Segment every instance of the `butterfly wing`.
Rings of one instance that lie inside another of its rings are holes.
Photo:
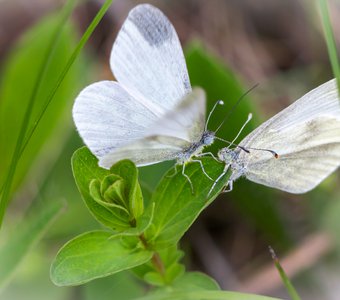
[[[114,150],[114,149],[135,141],[144,136],[150,125],[155,122],[158,118],[153,111],[144,106],[132,96],[116,82],[108,81],[102,81],[91,85],[85,88],[77,97],[73,107],[73,118],[80,135],[89,149],[99,158]]]
[[[312,189],[317,185],[338,167],[340,163],[340,107],[335,80],[331,80],[308,93],[304,96],[257,128],[239,144],[251,152],[241,151],[237,162],[244,166],[245,176],[251,181],[293,193],[303,193]],[[280,156],[276,158],[270,152],[248,149],[251,148],[269,149],[274,151]]]
[[[150,127],[148,134],[150,136],[156,135],[165,136],[175,136],[178,138],[188,141],[189,143],[196,142],[200,140],[205,129],[205,123],[206,101],[204,90],[198,87],[195,87],[192,92],[186,95],[179,105]]]
[[[158,9],[148,4],[143,4],[137,6],[131,10],[118,35],[113,47],[111,54],[110,62],[113,73],[120,84],[134,97],[142,102],[158,115],[162,115],[170,110],[174,109],[185,95],[191,91],[191,86],[182,49],[175,29],[165,15]]]
[[[186,148],[190,147],[192,142],[200,139],[204,130],[205,118],[205,95],[203,90],[199,88],[194,88],[193,91],[186,96],[178,107],[166,115],[161,119],[152,124],[146,132],[146,136],[121,148],[114,149],[100,158],[99,165],[103,167],[108,168],[121,159],[126,158],[133,161],[139,166],[153,164],[161,161],[177,159]]]
[[[102,167],[109,168],[117,161],[124,158],[129,158],[138,165],[145,165],[176,158],[176,154],[189,147],[191,143],[200,137],[204,129],[205,109],[205,95],[202,89],[196,88],[183,99],[178,107],[160,119],[150,110],[146,108],[124,90],[118,83],[109,81],[102,81],[89,86],[80,93],[75,102],[73,109],[73,117],[78,130],[86,145],[98,158]]]
[[[193,122],[190,127],[187,122],[182,122],[176,113],[181,104],[192,91],[181,46],[174,28],[166,17],[156,8],[150,5],[145,4],[138,6],[131,10],[118,35],[112,50],[110,63],[118,82],[105,81],[96,83],[84,89],[76,99],[73,109],[73,117],[77,128],[85,143],[98,158],[106,160],[105,166],[109,168],[108,162],[115,162],[116,158],[108,159],[112,153],[119,152],[118,148],[134,145],[141,152],[144,144],[146,149],[153,149],[154,159],[148,154],[147,163],[158,162],[157,147],[163,149],[164,145],[155,145],[155,140],[142,142],[141,139],[152,136],[165,135],[181,141],[183,146],[197,136],[198,125],[202,120],[202,101],[198,100],[199,111],[192,105],[193,111],[186,113],[187,121],[191,120]],[[167,158],[162,149],[162,161]],[[169,155],[168,159],[172,159],[173,155]],[[205,111],[205,98],[203,104]],[[169,115],[173,116],[170,121]]]
[[[123,159],[129,159],[134,162],[138,166],[143,166],[152,164],[167,160],[173,160],[177,158],[180,153],[182,153],[184,147],[188,146],[188,142],[174,137],[162,136],[152,136],[144,138],[108,153],[99,159],[99,166],[105,168],[109,168],[116,162]]]

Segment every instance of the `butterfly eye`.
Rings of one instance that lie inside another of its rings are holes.
[[[211,145],[214,141],[214,136],[210,135],[209,135],[205,137],[203,141],[204,145]]]

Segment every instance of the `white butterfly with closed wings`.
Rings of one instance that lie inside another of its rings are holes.
[[[251,181],[292,193],[305,193],[312,189],[339,167],[340,163],[340,103],[336,81],[333,79],[314,89],[282,111],[262,124],[242,140],[237,148],[222,148],[218,153],[219,159],[226,164],[224,171],[216,180],[209,193],[210,194],[219,180],[231,169],[231,175],[228,182],[229,192],[233,187],[233,182],[240,177],[244,176]]]
[[[103,81],[95,83],[85,88],[76,98],[73,109],[73,118],[80,135],[89,149],[99,160],[99,166],[109,169],[115,162],[126,158],[131,160],[139,166],[143,166],[174,159],[183,166],[182,172],[192,186],[190,179],[184,172],[186,162],[193,161],[200,163],[203,171],[207,175],[200,160],[194,160],[192,156],[205,155],[200,154],[204,147],[213,143],[214,139],[214,132],[207,130],[205,123],[205,110],[206,103],[204,91],[198,87],[192,90],[180,42],[173,26],[164,14],[156,8],[147,4],[137,6],[131,10],[118,35],[112,49],[110,61],[111,68],[117,81]]]

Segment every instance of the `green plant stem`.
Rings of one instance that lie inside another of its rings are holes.
[[[158,252],[154,252],[151,261],[154,267],[160,275],[161,275],[163,279],[165,275],[165,269],[164,264]],[[142,233],[139,237],[140,240],[145,248],[146,249],[150,249],[150,246],[145,238],[144,234]]]
[[[275,265],[278,271],[286,289],[292,300],[301,300],[301,299],[285,272],[280,263],[279,260],[274,251],[273,248],[269,247],[269,250]]]
[[[326,43],[331,64],[334,76],[336,77],[339,96],[340,94],[339,90],[340,86],[340,68],[337,54],[337,50],[333,32],[329,14],[329,12],[327,0],[320,0],[318,2],[319,4],[319,8],[321,16],[321,20],[323,25]]]
[[[74,1],[72,0],[67,2],[62,12],[60,22],[55,31],[47,48],[47,50],[38,73],[37,78],[33,87],[24,116],[19,133],[15,148],[13,154],[8,173],[4,183],[1,189],[0,214],[0,229],[2,224],[4,215],[10,199],[10,194],[13,180],[19,159],[22,153],[22,149],[23,141],[25,137],[27,130],[27,124],[29,123],[36,98],[50,63],[56,46],[60,37],[63,26],[65,25],[66,21],[73,10]]]
[[[163,263],[159,254],[160,253],[155,252],[152,258],[152,262],[154,266],[163,278],[164,278],[165,272],[164,264]]]

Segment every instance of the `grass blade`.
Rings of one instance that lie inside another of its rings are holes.
[[[322,22],[324,30],[325,38],[328,50],[330,61],[332,67],[333,73],[337,80],[338,90],[339,95],[340,93],[340,68],[337,54],[337,50],[334,36],[333,32],[330,18],[329,13],[327,0],[319,0],[319,8]]]
[[[27,124],[29,124],[35,101],[41,85],[51,60],[53,56],[54,50],[58,42],[62,29],[66,22],[69,16],[73,10],[74,4],[74,0],[69,0],[61,13],[60,21],[59,25],[52,36],[51,40],[47,48],[46,54],[43,60],[34,85],[22,123],[21,127],[13,154],[9,169],[6,178],[2,187],[1,192],[2,196],[0,202],[0,229],[2,224],[3,218],[10,199],[10,195],[12,183],[20,156],[22,152],[22,147],[23,143],[27,130]]]
[[[0,293],[9,282],[17,268],[29,252],[40,239],[56,219],[62,211],[64,207],[64,202],[60,201],[49,201],[49,203],[45,202],[38,206],[34,207],[28,218],[24,218],[17,226],[17,229],[10,235],[10,239],[0,249],[1,264],[0,273]]]
[[[275,265],[278,271],[286,289],[292,300],[301,300],[301,299],[285,272],[280,263],[279,260],[274,251],[273,248],[269,247],[269,250]]]
[[[11,184],[13,179],[18,161],[35,131],[50,104],[68,72],[71,67],[89,38],[103,17],[113,1],[114,0],[106,0],[97,14],[83,35],[62,72],[58,78],[54,87],[49,95],[43,108],[34,122],[31,128],[27,131],[24,125],[28,123],[32,108],[31,102],[34,103],[34,99],[38,90],[41,82],[38,77],[37,89],[33,91],[30,103],[26,112],[22,128],[20,132],[8,174],[4,184],[0,192],[2,195],[0,203],[0,228],[3,221],[3,219],[10,197]],[[47,52],[46,63],[49,61],[51,54]],[[45,72],[44,68],[48,65],[42,64],[42,68],[41,75]],[[51,49],[55,42],[52,38]],[[60,29],[55,33],[59,33]]]
[[[68,72],[77,57],[91,35],[103,17],[113,1],[114,0],[106,0],[97,14],[90,24],[80,40],[64,69],[60,75],[56,83],[55,88],[51,92],[46,101],[45,105],[31,128],[29,130],[22,148],[21,153],[24,151],[29,141],[36,129],[39,123],[47,109],[53,98]]]

